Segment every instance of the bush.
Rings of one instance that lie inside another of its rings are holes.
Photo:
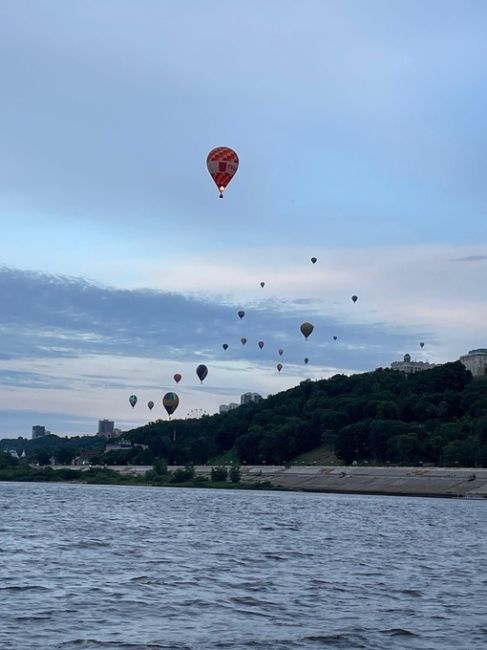
[[[228,474],[226,467],[221,466],[219,467],[213,467],[211,471],[211,480],[217,482],[224,482],[227,480]]]
[[[174,471],[170,479],[170,483],[183,483],[191,481],[195,475],[195,469],[191,466],[187,466],[184,468],[179,468]]]
[[[232,483],[236,483],[240,482],[241,478],[241,474],[240,467],[238,466],[232,466],[229,473],[230,480]]]

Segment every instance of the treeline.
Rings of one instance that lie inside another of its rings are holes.
[[[351,376],[337,375],[327,380],[302,382],[299,386],[256,403],[246,404],[226,413],[194,419],[155,422],[127,432],[122,436],[133,443],[133,448],[104,453],[104,440],[94,436],[79,438],[61,438],[50,436],[30,441],[21,439],[0,441],[0,449],[15,449],[20,453],[25,450],[28,460],[37,460],[42,466],[51,455],[60,463],[66,463],[81,450],[91,449],[96,454],[90,459],[93,464],[153,464],[158,458],[179,465],[207,463],[216,459],[232,458],[238,462],[252,464],[280,464],[290,462],[301,454],[323,446],[333,451],[342,462],[349,464],[355,462],[411,464],[426,463],[438,465],[487,466],[487,378],[475,380],[459,361],[409,376],[388,369]]]
[[[350,376],[337,375],[327,380],[302,382],[299,386],[256,403],[244,405],[227,413],[190,420],[153,423],[126,433],[126,437],[135,443],[147,445],[155,457],[164,457],[170,464],[203,463],[221,454],[232,452],[241,463],[282,464],[321,445],[327,445],[345,463],[357,462],[411,464],[426,463],[442,465],[487,466],[487,379],[473,380],[470,372],[458,361],[409,376],[389,369],[379,369],[374,372]]]

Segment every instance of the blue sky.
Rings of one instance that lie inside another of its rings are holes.
[[[0,224],[0,436],[29,434],[32,424],[43,423],[55,433],[95,432],[98,418],[111,417],[123,428],[147,421],[146,401],[153,398],[162,416],[161,399],[175,372],[182,372],[180,416],[197,407],[211,412],[249,389],[268,394],[294,385],[303,378],[382,367],[406,353],[435,363],[457,358],[468,349],[486,345],[487,170],[487,7],[484,2],[278,1],[221,2],[122,0],[20,2],[7,0],[0,4]],[[241,167],[221,201],[204,165],[208,151],[219,144],[235,148]],[[316,330],[306,344],[298,331],[302,320],[312,320]],[[201,387],[193,370],[201,361],[209,366],[209,377]],[[134,391],[141,401],[133,411],[126,398]],[[235,311],[242,307],[248,315],[240,322]],[[238,342],[241,335],[250,339],[245,349]],[[279,376],[274,367],[279,360],[285,365]],[[260,338],[267,342],[262,352],[255,345]]]

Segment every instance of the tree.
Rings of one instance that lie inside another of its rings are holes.
[[[213,467],[211,471],[211,480],[217,482],[224,482],[227,480],[228,474],[227,468],[223,466],[219,466],[217,467]]]
[[[239,466],[237,465],[233,465],[230,470],[229,474],[230,480],[232,483],[236,483],[240,482],[241,478],[241,471]]]
[[[34,457],[37,462],[40,466],[45,466],[50,464],[50,460],[51,456],[49,452],[47,450],[43,449],[39,449],[36,453]]]
[[[54,457],[57,464],[64,465],[70,465],[72,461],[74,456],[72,451],[65,447],[60,447],[55,453]]]

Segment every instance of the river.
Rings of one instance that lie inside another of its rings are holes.
[[[313,494],[306,493],[21,483],[0,483],[0,649],[5,650],[95,649],[132,650],[231,650],[358,649],[479,650],[487,647],[487,501]]]

